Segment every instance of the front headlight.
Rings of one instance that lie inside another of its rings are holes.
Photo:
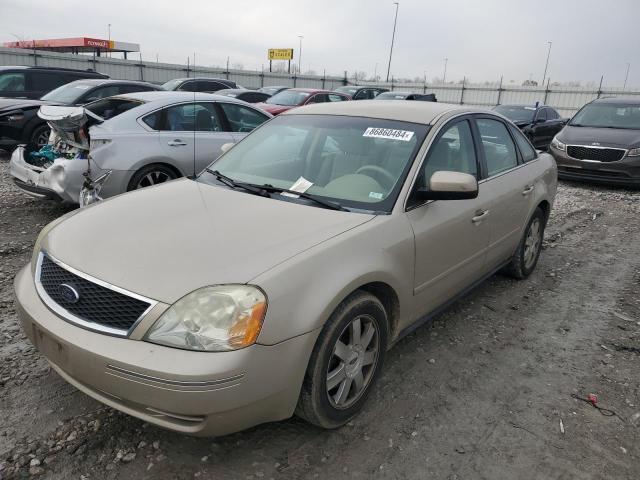
[[[551,143],[551,146],[556,149],[558,150],[565,151],[566,149],[566,144],[563,143],[558,140],[557,137],[554,137]]]
[[[246,285],[220,285],[201,288],[191,293],[176,302],[157,320],[146,335],[145,340],[159,344],[191,350],[208,351],[223,351],[236,350],[254,344],[260,332],[267,305],[265,294],[257,287]]]
[[[636,156],[640,156],[640,148],[633,148],[629,150],[628,149],[627,156],[629,157]]]

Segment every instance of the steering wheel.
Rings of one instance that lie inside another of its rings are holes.
[[[364,165],[356,170],[355,174],[360,174],[367,171],[378,174],[381,178],[379,179],[386,185],[382,185],[386,188],[391,189],[395,183],[397,179],[389,172],[383,168],[375,165]]]

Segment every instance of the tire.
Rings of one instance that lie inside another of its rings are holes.
[[[35,150],[39,150],[43,145],[47,144],[51,130],[47,124],[35,126],[29,138],[29,142]]]
[[[139,169],[132,177],[127,187],[127,191],[130,191],[166,182],[178,178],[178,176],[172,168],[162,164],[151,164]]]
[[[375,296],[363,291],[357,291],[342,302],[332,314],[318,337],[307,368],[296,410],[296,415],[319,427],[330,429],[342,426],[359,413],[378,377],[384,361],[389,328],[387,314],[382,304]],[[357,343],[358,335],[354,336],[356,330],[360,331],[360,344]]]
[[[517,249],[509,264],[505,269],[505,273],[517,279],[525,279],[532,273],[536,266],[540,255],[546,222],[546,217],[543,211],[538,206],[528,223]]]

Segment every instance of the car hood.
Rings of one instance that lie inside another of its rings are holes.
[[[558,136],[559,140],[566,144],[591,145],[596,142],[603,146],[611,146],[628,148],[640,145],[640,130],[605,128],[579,127],[574,127],[567,124]]]
[[[271,104],[260,102],[253,105],[273,115],[276,115],[295,107],[291,106],[287,106],[281,105]]]
[[[0,111],[18,109],[24,109],[37,108],[43,105],[59,105],[59,103],[50,102],[36,99],[24,99],[4,98],[0,98]]]
[[[52,229],[42,243],[42,248],[67,265],[111,284],[165,303],[173,303],[186,294],[204,286],[228,283],[245,283],[291,257],[372,219],[374,215],[338,211],[262,197],[192,180],[184,179],[122,195],[81,210]]]

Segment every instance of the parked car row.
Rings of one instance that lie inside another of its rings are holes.
[[[198,93],[174,91],[133,93],[102,99],[82,107],[43,105],[39,114],[53,126],[53,155],[71,156],[40,172],[27,164],[28,175],[64,179],[54,167],[80,169],[89,163],[92,174],[114,170],[104,188],[105,195],[155,183],[162,171],[133,173],[145,157],[180,159],[181,179],[134,191],[70,213],[46,226],[36,241],[31,262],[15,278],[16,308],[27,336],[65,380],[97,400],[150,423],[190,435],[221,435],[297,415],[322,428],[336,428],[348,422],[362,409],[380,375],[388,348],[500,269],[521,280],[536,268],[556,189],[556,165],[549,153],[536,151],[524,134],[505,117],[490,111],[431,102],[349,101],[345,93],[296,89],[279,92],[294,106],[318,96],[324,100],[287,110],[274,117],[232,97]],[[235,142],[249,130],[254,130],[235,146],[221,147],[222,142]],[[46,148],[37,158],[47,162]]]

